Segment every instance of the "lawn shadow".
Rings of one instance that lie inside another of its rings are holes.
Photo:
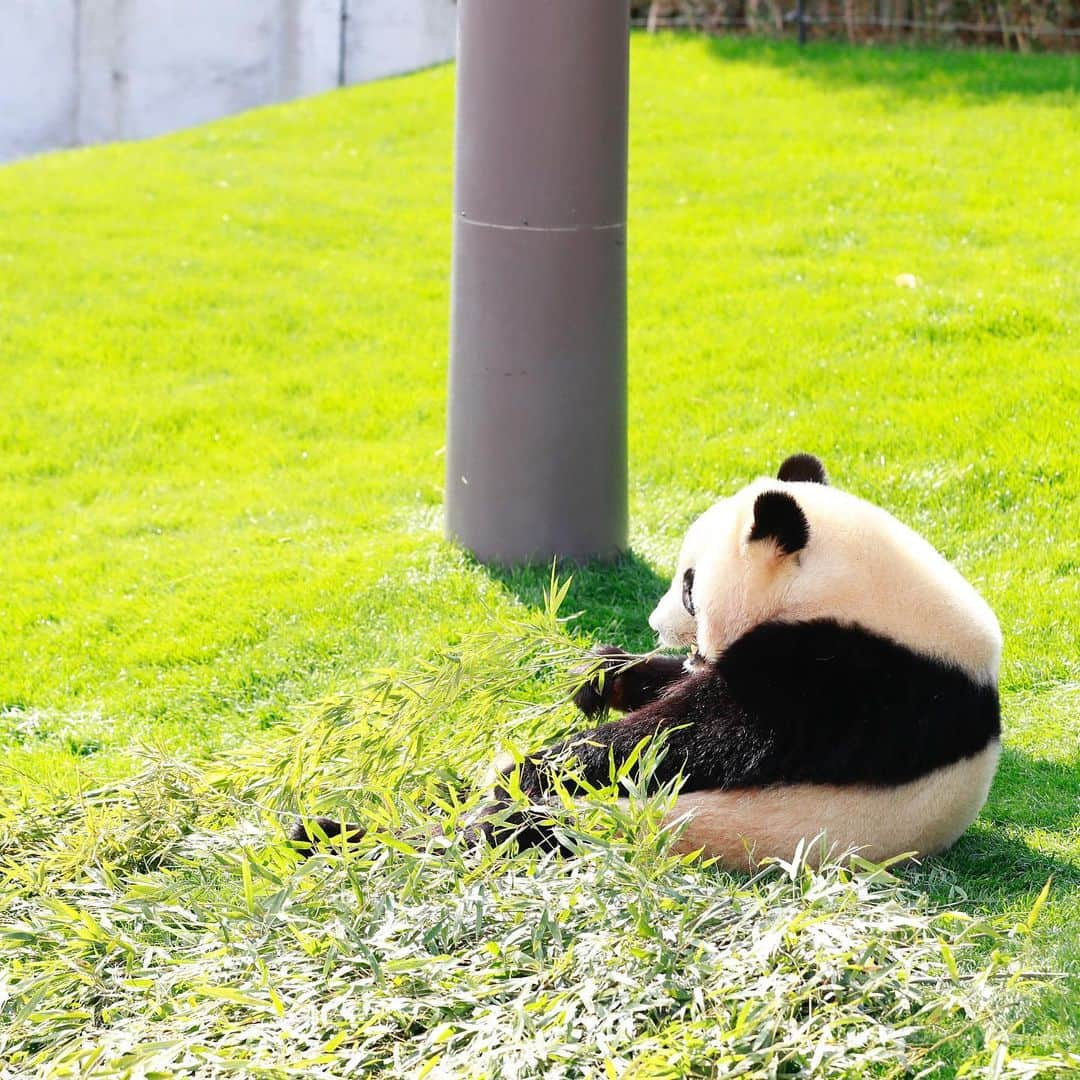
[[[669,584],[643,559],[631,550],[612,561],[579,563],[559,562],[555,569],[560,579],[571,578],[570,588],[562,609],[562,615],[576,614],[570,627],[596,643],[616,644],[631,651],[647,651],[656,645],[656,636],[648,625],[648,617]],[[523,603],[531,607],[542,607],[551,578],[551,565],[503,568],[485,564],[485,571]]]
[[[919,49],[900,45],[852,47],[838,43],[814,42],[801,49],[795,42],[724,37],[708,39],[710,55],[723,62],[772,66],[829,88],[870,88],[905,98],[938,101],[949,96],[977,104],[1008,97],[1061,97],[1061,105],[1073,105],[1080,86],[1080,57],[1075,54],[1018,54],[986,49]]]
[[[987,804],[978,820],[947,852],[926,861],[928,891],[937,896],[940,892],[940,882],[935,883],[934,868],[941,868],[957,879],[971,901],[989,903],[1039,892],[1049,877],[1054,878],[1056,892],[1080,889],[1080,863],[1063,855],[1039,850],[1026,841],[1022,833],[1034,829],[1060,837],[1073,832],[1080,821],[1080,808],[1076,794],[1080,789],[1080,759],[1067,763],[1042,760],[1015,749],[1005,749]]]
[[[939,866],[956,878],[971,902],[995,905],[998,900],[1037,894],[1052,876],[1056,891],[1072,891],[1080,887],[1080,865],[1057,855],[1036,850],[1019,837],[1009,835],[993,825],[980,819],[948,852],[934,858],[927,867]],[[940,891],[933,887],[932,895]]]

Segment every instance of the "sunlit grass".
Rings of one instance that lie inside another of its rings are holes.
[[[9,918],[43,919],[35,893],[61,864],[77,908],[102,874],[118,875],[88,907],[107,913],[142,888],[155,907],[190,882],[192,851],[221,853],[200,918],[244,909],[238,836],[255,845],[271,831],[246,800],[262,766],[269,776],[306,701],[355,691],[380,668],[404,672],[484,628],[511,633],[515,619],[541,606],[547,571],[489,572],[440,539],[448,291],[452,70],[443,69],[256,113],[149,143],[49,156],[0,170],[0,726],[4,738]],[[707,503],[802,448],[821,454],[836,483],[881,503],[928,536],[983,591],[1003,621],[1006,754],[985,814],[955,850],[909,880],[933,898],[1022,923],[1048,877],[1055,880],[1035,934],[1017,947],[1029,969],[1080,969],[1080,591],[1078,584],[1080,217],[1075,211],[1080,152],[1077,58],[860,51],[642,37],[633,46],[630,260],[632,556],[616,567],[577,570],[566,605],[577,642],[651,643],[645,618],[670,571],[683,528]],[[471,709],[467,729],[425,712],[428,737],[402,777],[451,761],[464,788],[469,767],[487,756],[511,713],[490,696]],[[130,784],[137,741],[162,745],[170,761],[210,751],[242,765],[242,776],[219,790],[199,768],[174,799],[163,772]],[[1076,982],[1056,981],[1012,1041],[1033,1051],[1077,1042],[1080,1020]],[[43,1029],[121,1041],[141,1003],[124,995],[114,1019],[96,998],[70,1019],[30,1018]],[[373,850],[346,867],[321,868],[339,891],[317,911],[342,913],[357,872],[390,889],[406,871]],[[351,735],[335,758],[335,785],[306,791],[312,801],[373,781],[401,814],[387,776],[361,781],[361,744]],[[551,701],[552,685],[529,680],[532,654],[505,650],[512,678],[531,701]],[[97,843],[140,798],[153,822],[115,848]],[[466,889],[472,870],[457,862],[425,879],[424,890]],[[678,878],[730,896],[744,886],[689,867]],[[532,712],[521,737],[543,739],[571,717]],[[655,875],[642,903],[659,921],[664,875]],[[57,939],[75,947],[77,918],[58,916]],[[540,880],[571,881],[574,869],[544,867]],[[189,959],[191,940],[178,932],[169,948]],[[13,938],[22,964],[40,946]],[[112,782],[101,802],[78,795]],[[273,852],[252,857],[283,874]],[[482,663],[474,677],[502,687]]]

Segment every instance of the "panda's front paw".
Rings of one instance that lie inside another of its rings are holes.
[[[572,701],[585,716],[592,718],[614,707],[619,708],[619,673],[633,657],[623,649],[608,645],[600,645],[590,650],[590,656],[597,658],[572,670],[572,674],[579,675],[590,673],[588,679],[581,684],[573,695]]]

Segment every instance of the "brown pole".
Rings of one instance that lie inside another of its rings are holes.
[[[483,560],[507,564],[560,558],[610,558],[626,548],[626,167],[629,0],[459,0],[455,196],[446,500],[448,533]]]

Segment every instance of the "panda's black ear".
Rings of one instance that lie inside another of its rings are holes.
[[[787,458],[782,464],[778,472],[778,479],[787,482],[808,482],[828,485],[828,480],[825,469],[821,461],[814,455],[807,453],[798,453]]]
[[[749,536],[750,541],[770,540],[774,541],[780,554],[787,555],[797,552],[806,546],[809,538],[809,526],[804,513],[794,498],[789,493],[778,491],[766,491],[757,496],[754,506],[754,521]]]

